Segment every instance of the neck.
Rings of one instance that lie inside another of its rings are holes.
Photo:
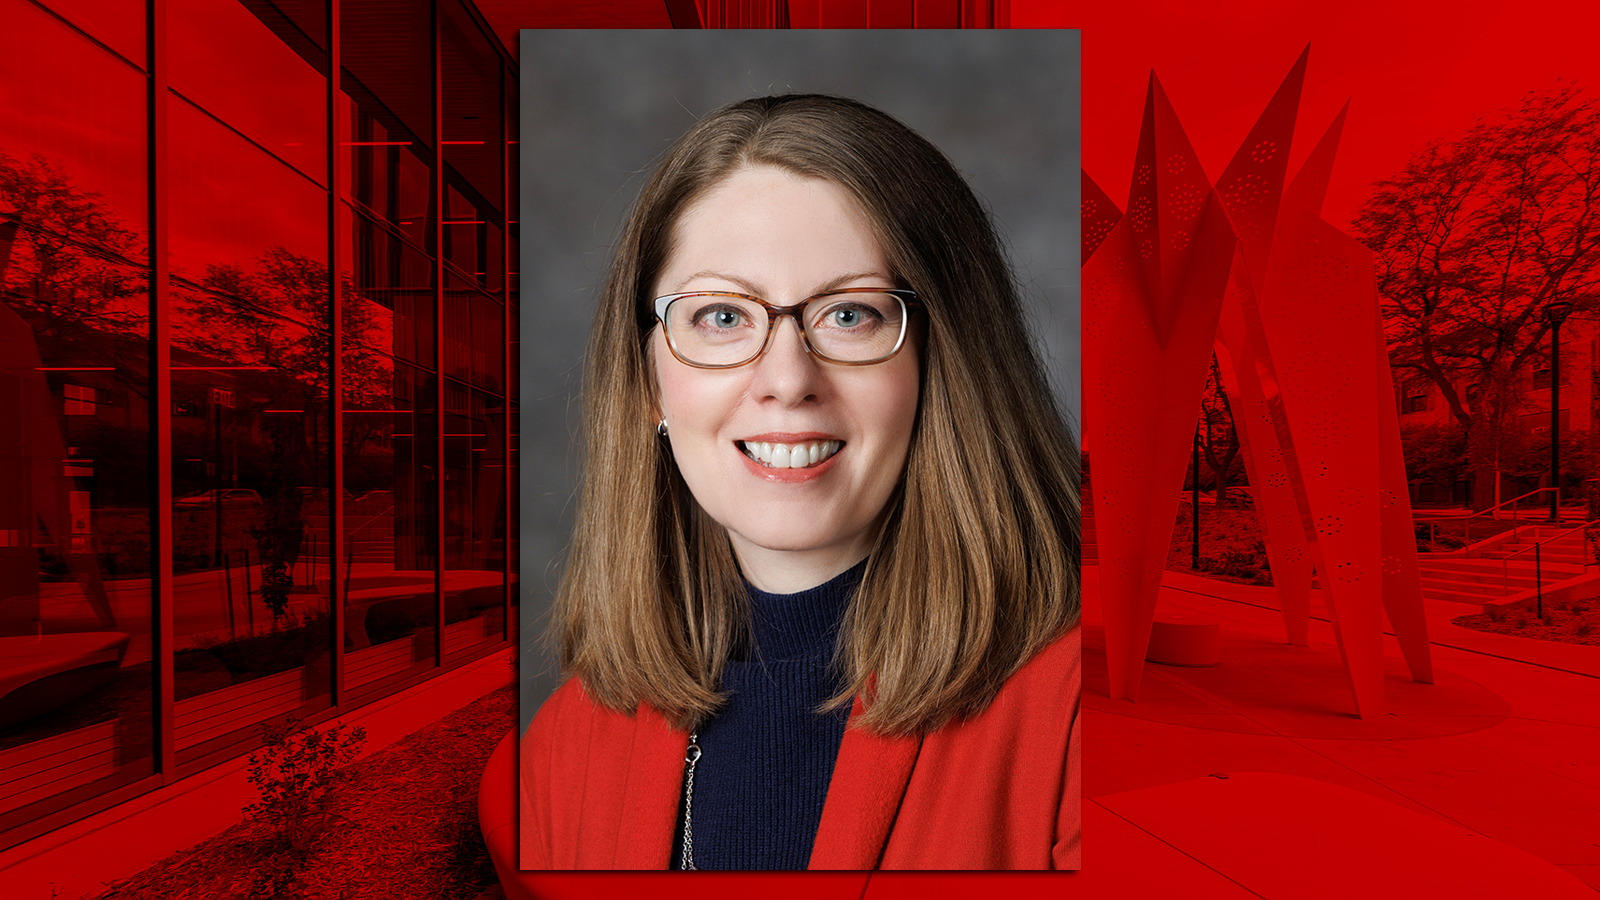
[[[758,547],[734,536],[732,543],[743,577],[754,587],[767,593],[782,594],[798,593],[825,583],[843,573],[867,557],[871,546],[848,545],[840,548],[822,548],[805,551],[777,551]]]

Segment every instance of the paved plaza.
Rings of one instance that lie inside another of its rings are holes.
[[[1591,897],[1600,886],[1600,648],[1476,632],[1450,622],[1478,608],[1440,600],[1425,600],[1436,679],[1432,686],[1411,681],[1392,635],[1385,637],[1385,716],[1357,719],[1326,608],[1314,591],[1309,647],[1288,646],[1274,590],[1166,571],[1156,613],[1214,618],[1220,622],[1221,662],[1215,667],[1187,668],[1147,663],[1137,702],[1108,698],[1098,566],[1085,566],[1085,887],[1103,864],[1123,872],[1137,865],[1141,873],[1125,886],[1188,897],[1431,896]]]

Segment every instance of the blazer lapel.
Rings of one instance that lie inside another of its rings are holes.
[[[682,787],[688,734],[674,730],[658,712],[642,703],[635,717],[634,741],[624,788],[623,821],[618,823],[615,868],[664,870],[669,866]]]
[[[808,867],[812,869],[875,869],[894,822],[922,743],[920,737],[883,737],[855,726],[864,706],[858,696],[852,709],[851,718],[840,747]]]

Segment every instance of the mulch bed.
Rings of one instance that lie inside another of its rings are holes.
[[[477,787],[490,752],[514,725],[515,693],[509,685],[356,763],[332,805],[331,825],[299,863],[277,849],[273,836],[262,823],[249,819],[112,887],[100,900],[180,900],[186,898],[257,900],[262,897],[421,900],[472,900],[497,881],[477,824]]]
[[[1186,501],[1181,503],[1170,544],[1165,570],[1189,573],[1213,579],[1242,584],[1272,585],[1272,578],[1262,539],[1261,530],[1255,511],[1247,507],[1215,507],[1202,504],[1200,511],[1200,569],[1192,568],[1193,507]]]
[[[1463,627],[1485,632],[1595,646],[1600,646],[1600,601],[1578,601],[1545,605],[1545,618],[1538,618],[1532,608],[1517,608],[1498,610],[1492,614],[1479,613],[1455,618],[1452,623]]]

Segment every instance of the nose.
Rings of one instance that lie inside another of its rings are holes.
[[[784,315],[777,322],[765,353],[753,363],[752,393],[759,399],[772,398],[786,405],[792,405],[816,396],[819,373],[819,360],[806,349],[800,325],[793,315]]]

